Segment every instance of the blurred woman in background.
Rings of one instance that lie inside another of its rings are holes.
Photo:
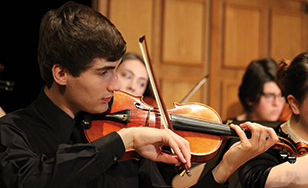
[[[144,96],[143,97],[144,102],[154,107],[157,107],[151,86],[149,83],[149,79],[143,58],[139,55],[135,53],[127,53],[123,56],[122,61],[117,70],[117,74],[121,85],[121,90],[128,92],[134,95],[140,96]]]
[[[265,58],[267,59],[263,59],[252,61],[247,68],[242,80],[239,90],[239,98],[244,109],[244,113],[237,116],[234,120],[241,121],[277,121],[280,116],[284,106],[285,102],[284,98],[279,87],[275,82],[276,68],[277,65],[275,61],[269,58]]]

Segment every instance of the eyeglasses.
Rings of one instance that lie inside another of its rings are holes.
[[[260,95],[264,96],[265,101],[269,103],[272,103],[277,97],[278,101],[279,101],[281,102],[285,100],[285,98],[281,95],[283,94],[279,94],[277,95],[273,93],[263,93]]]

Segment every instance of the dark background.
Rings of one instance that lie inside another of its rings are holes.
[[[48,11],[59,7],[63,4],[69,1],[63,0],[6,0],[1,3],[0,13],[1,17],[1,51],[0,49],[1,57],[0,63],[4,68],[0,75],[0,88],[4,88],[1,81],[6,80],[15,82],[14,91],[8,91],[1,89],[0,90],[0,105],[7,113],[27,106],[34,100],[35,100],[44,83],[40,76],[37,58],[37,49],[39,33],[39,26],[42,16]],[[75,0],[75,2],[91,6],[91,0]]]

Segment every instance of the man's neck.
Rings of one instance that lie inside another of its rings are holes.
[[[57,106],[71,117],[74,119],[77,112],[75,114],[70,108],[65,99],[64,90],[63,86],[60,86],[53,84],[51,88],[49,88],[46,86],[44,87],[44,91],[48,98]]]

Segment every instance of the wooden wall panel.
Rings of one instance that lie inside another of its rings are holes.
[[[307,46],[307,33],[302,31],[307,29],[307,16],[303,12],[299,12],[289,11],[278,9],[273,9],[270,15],[271,19],[270,26],[270,42],[269,40],[270,46],[270,56],[274,58],[276,61],[280,61],[282,59],[290,59],[294,58],[297,54],[301,53]]]
[[[251,59],[259,57],[260,53],[259,45],[261,38],[262,25],[261,20],[261,14],[262,12],[260,7],[246,6],[234,4],[226,4],[224,21],[225,25],[224,34],[224,52],[223,66],[230,68],[245,68]]]
[[[164,1],[163,33],[163,37],[162,42],[163,42],[162,63],[168,63],[188,65],[199,65],[203,66],[204,52],[205,47],[204,36],[205,30],[204,25],[204,17],[206,10],[206,2],[185,1],[173,0]]]
[[[243,113],[243,109],[238,97],[238,90],[240,83],[240,81],[238,80],[226,80],[222,81],[222,93],[224,93],[222,100],[222,105],[225,106],[222,110],[221,116],[226,117],[222,120],[226,120],[226,118],[233,118],[242,113]]]
[[[156,62],[155,67],[159,66],[160,84],[162,95],[165,101],[180,102],[191,90],[205,75],[208,70],[208,51],[209,37],[208,33],[209,25],[209,13],[208,11],[209,7],[208,0],[166,0],[162,2],[162,10],[161,47],[161,58],[159,62]],[[190,101],[205,103],[207,102],[207,83],[197,91],[189,100]],[[170,103],[165,105],[170,108]]]
[[[153,6],[154,0],[111,0],[109,6],[108,17],[117,27],[122,34],[127,43],[127,51],[136,53],[141,54],[138,42],[139,37],[146,35],[147,42],[150,52],[153,38]]]

